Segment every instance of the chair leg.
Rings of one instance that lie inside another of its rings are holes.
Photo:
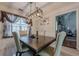
[[[19,52],[19,56],[23,55],[22,54],[22,52]]]
[[[18,52],[16,52],[16,56],[18,56]]]
[[[33,53],[33,56],[38,56],[38,54],[37,53]]]

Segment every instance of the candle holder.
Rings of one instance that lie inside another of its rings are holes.
[[[36,31],[36,38],[38,41],[38,31]]]

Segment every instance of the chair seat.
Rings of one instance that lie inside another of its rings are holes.
[[[44,51],[43,51],[39,53],[39,55],[44,56],[51,56],[49,54]]]
[[[54,53],[54,48],[50,46],[48,46],[48,47],[39,53],[39,55],[46,56],[52,56]]]
[[[29,50],[25,44],[22,44],[22,51],[28,51]]]
[[[30,50],[27,48],[21,50],[24,52]]]
[[[50,45],[51,46],[46,48],[46,49],[39,53],[39,55],[46,56],[51,56],[51,51],[53,51],[53,52],[52,56],[54,53],[54,49],[56,45],[56,41],[55,41]]]
[[[54,48],[56,47],[56,41],[54,41],[50,46]]]
[[[50,47],[46,48],[46,49],[39,53],[39,55],[46,56],[50,56],[50,51],[49,51],[51,46],[51,48],[53,48],[54,49],[56,45],[56,41],[54,41],[50,46]]]

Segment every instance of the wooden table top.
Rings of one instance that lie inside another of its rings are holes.
[[[21,41],[27,45],[32,48],[36,51],[37,51],[49,45],[56,40],[54,39],[56,38],[51,37],[47,37],[41,36],[38,37],[38,41],[36,38],[32,39],[34,38],[30,38],[27,36],[22,36],[21,39]]]

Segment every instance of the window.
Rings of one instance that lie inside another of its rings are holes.
[[[7,21],[5,21],[4,26],[5,31],[4,32],[3,36],[5,37],[10,36],[12,36],[12,32],[16,32],[29,30],[26,28],[28,28],[28,24],[26,23],[25,22],[26,19],[18,17],[17,19],[18,19],[15,23],[11,23]]]
[[[24,22],[25,19],[21,18],[17,21],[18,22],[12,23],[12,32],[17,31],[17,32],[20,31],[26,31],[28,26],[29,25]]]

